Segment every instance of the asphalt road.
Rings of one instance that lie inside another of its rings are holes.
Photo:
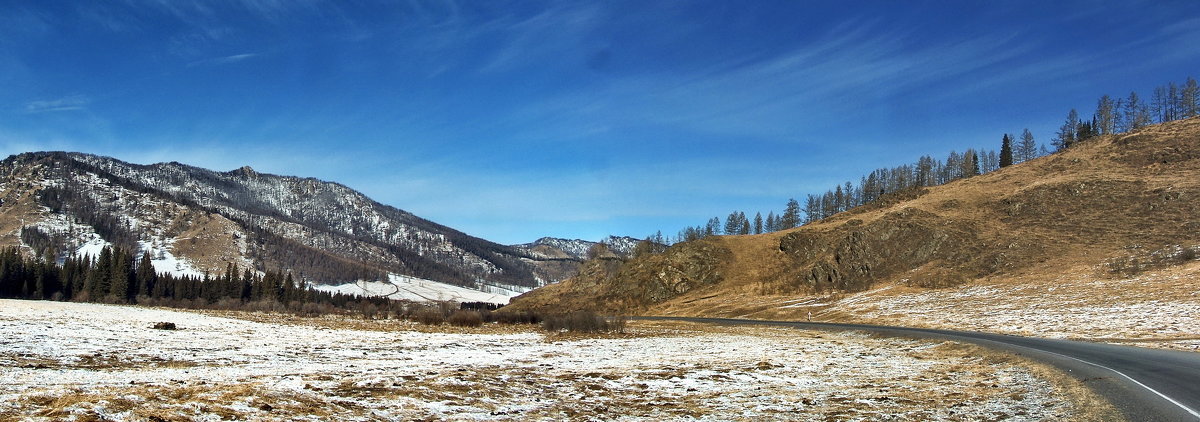
[[[670,320],[731,325],[761,325],[823,330],[859,330],[900,337],[940,339],[971,343],[1028,357],[1053,365],[1076,377],[1112,403],[1131,421],[1200,421],[1200,353],[1163,350],[1097,343],[1015,336],[999,334],[931,329],[832,323],[748,320],[744,319],[669,317],[636,317],[633,319]]]

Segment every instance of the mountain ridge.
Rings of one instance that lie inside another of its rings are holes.
[[[168,250],[172,255],[194,263],[197,271],[217,273],[231,263],[243,268],[293,270],[315,282],[333,284],[361,279],[385,279],[387,272],[473,287],[484,285],[532,287],[558,280],[561,271],[545,271],[547,265],[566,268],[522,249],[477,238],[394,207],[380,203],[340,183],[312,178],[261,173],[248,166],[228,171],[213,171],[175,161],[141,165],[93,154],[55,151],[15,154],[0,162],[0,171],[7,176],[0,185],[0,228],[2,244],[25,244],[21,229],[29,225],[41,232],[33,235],[58,255],[73,252],[96,235],[107,241],[133,247]]]

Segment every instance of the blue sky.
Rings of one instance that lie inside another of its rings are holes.
[[[344,183],[382,202],[502,244],[526,242],[542,236],[594,239],[610,234],[642,237],[660,229],[668,234],[731,211],[779,211],[789,197],[800,198],[881,168],[968,148],[998,149],[1000,135],[1030,128],[1041,143],[1048,141],[1071,107],[1090,113],[1101,93],[1124,96],[1134,89],[1147,99],[1153,87],[1200,73],[1200,2],[888,1],[875,2],[503,1],[138,0],[69,2],[3,1],[0,11],[0,155],[39,150],[83,151],[140,163],[177,161],[222,171],[249,165],[262,172],[313,177]]]

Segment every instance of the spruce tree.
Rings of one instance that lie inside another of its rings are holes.
[[[1000,150],[998,167],[1003,168],[1013,164],[1013,157],[1012,140],[1009,134],[1004,134],[1002,138],[1002,144]]]
[[[796,227],[799,225],[800,221],[799,217],[800,209],[799,203],[793,198],[788,200],[784,213],[780,219],[780,228],[784,230]]]
[[[760,212],[757,212],[755,216],[753,224],[753,228],[754,234],[759,234],[763,233],[763,224],[764,222]]]
[[[152,296],[155,290],[155,284],[157,277],[155,270],[152,264],[150,253],[147,251],[143,253],[136,270],[137,288],[137,295]]]

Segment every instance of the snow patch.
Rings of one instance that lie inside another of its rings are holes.
[[[151,261],[156,273],[169,273],[174,276],[179,277],[186,277],[203,278],[204,273],[196,268],[191,262],[184,258],[173,255],[170,251],[176,240],[176,239],[161,242],[156,239],[149,241],[143,241],[139,242],[139,252],[149,252],[151,257]]]
[[[442,301],[465,302],[483,302],[501,304],[507,304],[511,298],[524,292],[513,286],[485,286],[489,291],[482,291],[414,277],[394,274],[389,274],[388,281],[362,281],[337,285],[316,285],[315,289],[327,292],[373,297],[387,297],[391,299],[416,301],[421,302]]]

